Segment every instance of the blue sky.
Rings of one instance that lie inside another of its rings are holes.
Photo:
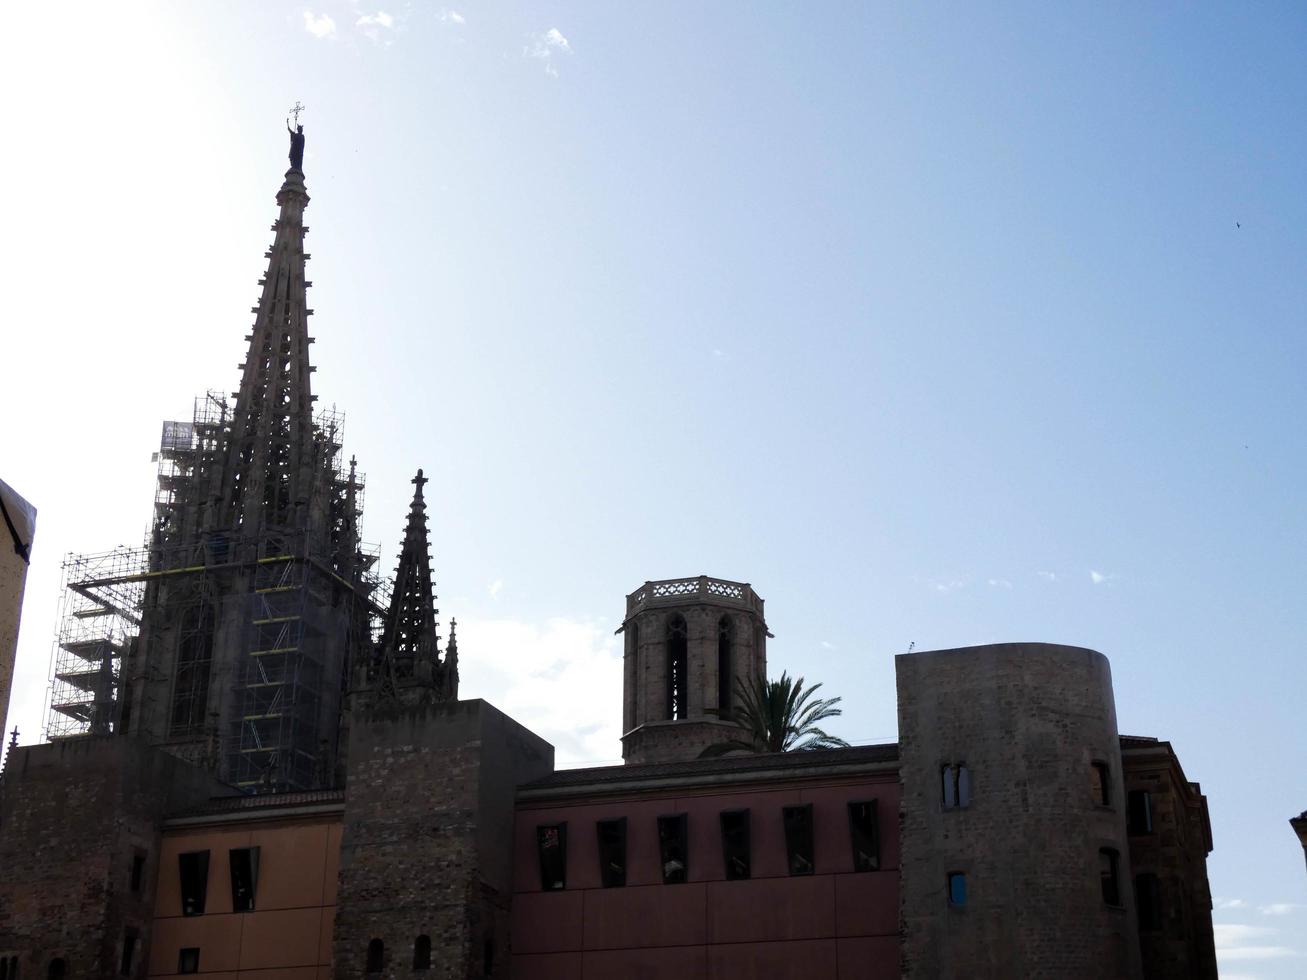
[[[838,733],[857,742],[895,737],[893,656],[904,651],[1020,639],[1093,646],[1112,660],[1121,730],[1168,738],[1209,797],[1216,847],[1209,861],[1225,976],[1282,978],[1307,970],[1307,878],[1287,818],[1307,807],[1302,713],[1305,412],[1307,13],[1297,5],[759,5],[477,4],[392,6],[315,4],[71,4],[61,19],[32,6],[14,11],[0,44],[0,78],[17,99],[1,173],[9,381],[0,395],[0,475],[40,509],[12,715],[28,741],[40,728],[62,553],[139,542],[148,517],[159,420],[188,417],[194,394],[233,387],[285,160],[285,107],[304,101],[318,394],[347,412],[346,443],[368,475],[365,535],[394,555],[416,467],[426,468],[443,621],[458,615],[467,694],[487,697],[552,739],[569,764],[616,759],[621,693],[615,629],[626,594],[646,579],[705,573],[751,582],[768,602],[771,670],[800,672],[846,700]]]

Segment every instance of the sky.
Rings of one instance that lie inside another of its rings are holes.
[[[0,40],[9,139],[0,163],[4,386],[0,386],[0,476],[39,509],[10,714],[25,744],[41,737],[63,555],[141,543],[149,516],[161,420],[189,418],[196,394],[234,389],[285,164],[287,108],[304,103],[318,403],[346,413],[345,443],[367,477],[364,536],[393,561],[417,468],[424,467],[442,624],[457,616],[464,696],[484,697],[555,743],[563,766],[620,760],[620,625],[625,595],[647,580],[704,574],[751,583],[767,603],[770,671],[798,673],[844,701],[834,732],[855,743],[895,739],[894,655],[1000,641],[1048,641],[1095,648],[1111,658],[1120,730],[1168,739],[1209,800],[1215,845],[1209,863],[1223,976],[1275,980],[1307,973],[1307,875],[1287,818],[1307,808],[1303,586],[1307,312],[1307,9],[1295,4],[565,4],[145,3],[13,5]]]

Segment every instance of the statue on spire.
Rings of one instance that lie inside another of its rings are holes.
[[[305,139],[302,124],[299,124],[299,115],[305,108],[297,101],[290,111],[295,120],[295,125],[293,129],[290,120],[287,120],[287,128],[290,135],[290,144],[289,159],[292,170],[302,171]]]

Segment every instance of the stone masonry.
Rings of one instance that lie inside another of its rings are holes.
[[[553,771],[553,747],[482,700],[448,702],[380,697],[366,691],[356,695],[350,732],[349,765],[334,940],[334,975],[341,980],[371,976],[441,980],[507,976],[510,962],[508,914],[511,889],[513,808],[516,787]],[[415,972],[412,965],[417,937],[429,936],[432,951],[431,970]],[[381,972],[367,971],[367,947],[378,938],[385,945]]]
[[[1148,818],[1142,826],[1129,827],[1129,849],[1137,901],[1150,901],[1146,888],[1139,887],[1140,875],[1153,875],[1157,883],[1153,915],[1146,920],[1149,928],[1141,928],[1145,918],[1141,917],[1140,945],[1146,979],[1216,980],[1217,970],[1211,912],[1212,900],[1205,866],[1213,845],[1206,801],[1199,784],[1187,781],[1169,742],[1130,736],[1121,738],[1125,791],[1146,793]]]
[[[145,976],[145,955],[149,941],[162,819],[168,813],[194,805],[228,789],[207,774],[137,740],[109,737],[86,738],[12,749],[6,766],[0,799],[0,950],[20,951],[20,976],[45,977],[53,959],[64,959],[68,977]],[[130,968],[123,973],[125,943],[134,945]],[[138,855],[145,860],[133,889],[133,866]]]
[[[1042,644],[1008,644],[896,657],[901,768],[901,972],[904,977],[961,978],[1059,977],[1063,980],[1136,980],[1141,974],[1135,914],[1131,894],[1119,748],[1109,664],[1101,654],[1085,649]],[[942,795],[942,767],[965,765],[971,778],[967,805],[946,807]],[[1117,854],[1120,887],[1117,902],[1105,902],[1100,877],[1100,848]],[[1107,805],[1094,802],[1090,784],[1095,762],[1108,768]],[[963,905],[951,904],[947,879],[952,872],[965,874],[966,899]]]
[[[735,679],[748,683],[766,676],[766,640],[769,635],[763,616],[763,600],[747,585],[701,576],[696,578],[648,582],[627,597],[627,615],[622,628],[625,635],[623,722],[623,758],[629,764],[695,759],[704,748],[739,735],[739,729],[726,718],[735,699]],[[684,625],[684,687],[680,694],[681,704],[673,719],[669,689],[673,632]]]

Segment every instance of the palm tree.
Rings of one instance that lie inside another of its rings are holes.
[[[718,756],[733,751],[762,752],[782,752],[847,747],[846,740],[827,734],[819,725],[820,721],[843,714],[838,705],[843,698],[814,699],[821,683],[805,688],[803,676],[793,679],[784,671],[779,680],[767,680],[760,676],[747,684],[737,677],[736,688],[738,707],[733,711],[732,720],[742,729],[738,736],[710,746],[700,754],[701,758]]]

